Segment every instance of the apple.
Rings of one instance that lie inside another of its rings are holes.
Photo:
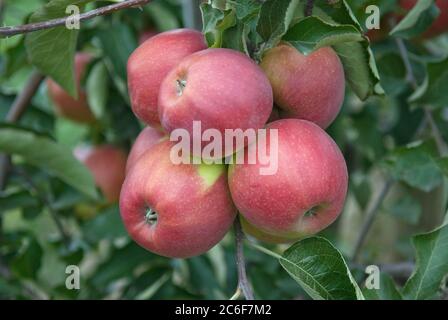
[[[85,74],[88,65],[92,59],[91,55],[87,53],[77,53],[75,56],[75,75],[78,92],[78,98],[76,99],[71,96],[53,80],[49,78],[47,81],[48,93],[54,104],[57,113],[64,117],[77,122],[84,123],[91,123],[95,121],[95,118],[88,105],[86,92],[84,90],[81,86],[81,81]]]
[[[162,140],[166,138],[166,134],[161,131],[148,126],[148,127],[144,128],[138,136],[135,141],[129,154],[126,167],[126,172],[129,172],[130,169],[136,162],[146,151],[151,149],[155,145]]]
[[[220,134],[221,146],[225,146],[225,138],[224,134],[226,129],[240,129],[244,131],[248,129],[259,129],[265,125],[272,111],[273,105],[273,94],[269,81],[261,69],[250,58],[239,52],[228,49],[208,49],[193,54],[185,58],[166,76],[160,88],[159,101],[159,115],[163,128],[170,133],[179,128],[187,131],[193,137],[193,121],[200,121],[202,133],[209,129],[217,130]],[[210,158],[222,158],[235,152],[237,148],[229,149],[227,153],[223,152]],[[200,154],[194,153],[195,156],[202,156],[202,149]],[[206,146],[203,142],[202,147]]]
[[[232,202],[228,188],[226,169],[225,165],[216,165],[173,164],[170,158],[170,151],[174,143],[166,140],[159,143],[141,157],[130,170],[123,185],[120,198],[120,211],[125,227],[132,238],[140,245],[150,251],[166,257],[183,258],[199,255],[207,251],[219,242],[231,227],[236,215],[236,210]]]
[[[339,112],[344,99],[345,89],[345,79],[343,67],[338,56],[332,48],[328,47],[321,48],[308,55],[303,54],[288,44],[282,43],[276,47],[267,51],[262,60],[260,66],[266,73],[272,85],[276,105],[283,110],[287,118],[297,118],[312,121],[324,129],[330,125]]]
[[[270,242],[291,242],[315,234],[333,223],[342,211],[347,191],[348,179],[347,167],[343,155],[336,144],[327,133],[318,126],[306,120],[290,119],[284,119],[270,123],[267,127],[267,136],[272,135],[275,129],[278,135],[277,144],[278,148],[277,171],[270,175],[260,175],[260,169],[267,164],[261,164],[259,160],[254,164],[250,164],[246,161],[242,164],[231,164],[229,171],[229,185],[233,201],[243,217],[242,224],[248,233],[262,240]],[[271,139],[267,139],[266,149],[269,155],[276,151]],[[257,146],[252,145],[244,151]]]
[[[429,28],[422,36],[426,38],[430,38],[441,34],[448,31],[448,0],[436,0],[436,6],[440,9],[440,13],[437,18]],[[412,9],[417,2],[416,0],[400,0],[400,6],[404,9],[408,11]]]
[[[147,124],[156,127],[160,127],[160,122],[158,116],[158,97],[160,85],[162,81],[171,69],[179,63],[181,59],[197,51],[207,48],[204,37],[200,32],[189,29],[178,29],[157,34],[142,44],[131,54],[127,65],[128,85],[132,108],[136,116],[141,120]]]
[[[121,187],[125,178],[125,173],[127,157],[126,153],[121,149],[111,145],[100,145],[102,146],[90,147],[77,147],[74,152],[75,157],[87,167],[91,173],[97,186],[98,186],[108,202],[109,203],[113,203],[118,201]]]

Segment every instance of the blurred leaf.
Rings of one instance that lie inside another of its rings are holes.
[[[101,118],[106,108],[106,104],[108,96],[108,75],[107,70],[103,62],[100,61],[93,66],[89,75],[87,79],[86,87],[88,102],[89,105],[96,118]]]
[[[268,0],[263,3],[261,8],[259,20],[258,21],[257,30],[261,37],[266,42],[265,49],[271,48],[277,44],[282,37],[287,31],[293,18],[294,12],[300,1],[296,0],[286,0],[282,1],[274,0]]]
[[[399,198],[391,204],[385,208],[388,213],[393,216],[414,225],[418,223],[422,210],[421,203],[409,194],[405,194]]]
[[[74,64],[74,59],[77,39],[79,31],[75,29],[71,30],[63,26],[58,27],[31,33],[26,36],[26,48],[30,62],[40,70],[44,74],[52,78],[73,97],[77,97],[77,89],[75,81]],[[43,7],[34,13],[30,19],[30,23],[40,22],[67,16],[66,9],[68,5],[78,5],[82,11],[83,6],[93,0],[52,0]]]
[[[408,13],[394,28],[390,33],[391,36],[395,36],[405,38],[411,38],[422,33],[424,31],[430,27],[437,17],[439,15],[440,11],[434,1],[435,0],[419,0]]]
[[[102,240],[107,239],[113,240],[118,238],[127,236],[126,230],[125,230],[121,219],[119,210],[117,206],[114,206],[99,212],[97,216],[93,219],[85,223],[82,228],[84,237],[88,241],[92,243],[97,243]]]
[[[28,237],[29,238],[23,238],[21,245],[16,257],[12,260],[11,267],[12,271],[19,276],[25,278],[35,278],[41,266],[41,260],[43,253],[43,251],[36,239]]]
[[[326,239],[319,237],[312,237],[295,243],[288,249],[284,253],[279,259],[280,263],[291,276],[295,280],[299,283],[304,290],[315,300],[321,300],[346,299],[350,300],[363,299],[360,289],[354,280],[340,252]]]
[[[120,93],[125,100],[128,101],[127,84],[127,62],[129,57],[137,46],[137,40],[130,27],[123,23],[114,22],[110,25],[97,31],[97,35],[99,39],[102,50],[105,57],[105,62],[114,83]]]
[[[380,275],[380,287],[378,290],[374,289],[368,289],[364,287],[362,292],[367,300],[402,300],[403,298],[401,294],[398,290],[394,281],[390,275],[382,273]]]
[[[161,32],[179,28],[180,24],[175,14],[165,6],[163,2],[152,2],[142,8],[148,13],[155,25],[157,30]]]
[[[421,299],[430,299],[434,297],[439,289],[443,278],[448,274],[448,225],[446,224],[431,232],[418,235],[413,238],[413,242],[416,252],[416,267],[412,275],[403,288],[403,295],[408,299],[418,300]]]
[[[440,108],[444,107],[448,105],[448,95],[446,92],[446,86],[448,82],[448,57],[444,58],[446,59],[436,62],[431,62],[427,64],[427,75],[424,82],[414,93],[410,98],[410,102],[422,105],[428,105],[435,108]]]
[[[39,203],[36,198],[31,195],[26,191],[19,191],[13,193],[7,194],[9,193],[2,194],[0,191],[0,212],[4,212],[12,209],[21,208],[25,209],[29,207],[36,207]]]
[[[408,84],[402,80],[406,78],[406,70],[402,59],[398,53],[394,52],[388,52],[382,55],[378,55],[376,60],[381,78],[381,84],[384,89],[388,95],[392,96],[396,96],[402,92],[406,89]]]
[[[426,143],[419,143],[396,149],[388,156],[384,159],[383,164],[393,177],[421,190],[427,192],[429,192],[442,183],[443,179],[442,174],[443,173],[439,166],[437,161],[434,157],[433,147]]]
[[[68,184],[89,196],[93,198],[97,198],[97,194],[95,185],[92,176],[85,166],[75,159],[71,151],[49,139],[50,138],[37,134],[38,133],[23,128],[0,124],[0,150],[9,154],[14,154],[19,155],[25,159],[25,161],[46,171],[56,176]]]
[[[339,43],[352,42],[359,42],[365,40],[360,31],[351,25],[345,25],[331,24],[324,21],[317,17],[311,16],[303,19],[291,27],[282,39],[287,41],[304,54],[308,54],[313,51],[322,47],[331,46]]]
[[[158,257],[142,248],[133,242],[131,242],[124,247],[117,249],[115,249],[109,259],[105,260],[98,268],[98,272],[93,276],[92,281],[93,285],[102,290],[106,290],[107,286],[111,285],[113,281],[124,278],[129,279],[133,277],[133,272],[137,267],[143,263],[149,263],[163,258]]]

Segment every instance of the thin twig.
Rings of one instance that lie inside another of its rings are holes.
[[[307,17],[312,15],[314,6],[314,0],[307,0],[305,8],[305,16],[307,16]]]
[[[247,277],[245,261],[243,249],[243,243],[245,236],[242,230],[240,222],[238,216],[234,223],[235,234],[236,254],[236,261],[238,272],[238,288],[240,288],[246,300],[254,300],[254,295],[250,284]]]
[[[33,23],[18,26],[0,27],[0,37],[5,37],[28,33],[32,32],[56,27],[66,25],[66,21],[72,16],[68,16],[64,17],[41,22]],[[100,16],[105,15],[124,9],[131,7],[144,5],[150,2],[152,0],[129,0],[118,3],[106,6],[93,10],[87,12],[79,15],[79,21],[82,21],[94,18]]]
[[[355,244],[354,250],[352,256],[352,261],[357,261],[363,245],[370,229],[379,210],[381,204],[388,193],[394,181],[390,179],[386,181],[380,191],[378,192],[376,197],[372,197],[367,206],[365,215],[365,219]]]

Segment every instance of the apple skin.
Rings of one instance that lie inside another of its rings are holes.
[[[132,238],[141,246],[152,252],[166,257],[185,258],[202,254],[209,250],[221,240],[231,227],[236,215],[236,210],[232,202],[228,188],[226,169],[224,165],[200,165],[186,164],[174,165],[170,159],[170,151],[174,143],[167,140],[159,143],[141,157],[128,173],[121,192],[120,201],[120,211],[125,227]],[[145,217],[149,207],[157,213],[157,221],[153,224]]]
[[[160,122],[158,116],[158,96],[161,82],[172,68],[173,68],[179,63],[181,59],[197,51],[202,50],[207,48],[204,37],[200,32],[189,29],[178,29],[157,34],[140,45],[131,55],[127,63],[128,85],[132,108],[136,116],[145,123],[154,127],[160,127]]]
[[[250,58],[239,52],[228,49],[208,49],[193,54],[182,60],[179,65],[168,74],[161,85],[159,97],[159,114],[162,126],[169,133],[178,128],[186,129],[193,137],[193,121],[201,121],[201,130],[216,129],[222,134],[222,146],[225,146],[224,129],[260,129],[265,125],[272,111],[273,105],[273,94],[269,81],[263,72]],[[180,93],[179,81],[185,82]],[[223,152],[223,157],[231,154]]]
[[[81,86],[81,81],[84,76],[86,69],[92,58],[92,56],[86,53],[77,53],[75,56],[75,75],[78,92],[78,100],[72,97],[61,87],[54,81],[48,77],[47,81],[48,93],[54,104],[57,113],[64,117],[79,123],[91,123],[95,122],[95,118],[88,105],[86,92],[84,90]]]
[[[167,135],[162,131],[148,126],[142,130],[136,139],[132,147],[128,157],[126,168],[127,173],[137,161],[145,152],[149,150],[158,143],[164,139],[167,139]]]
[[[97,186],[98,186],[105,197],[108,203],[114,203],[118,201],[122,184],[125,178],[125,174],[127,158],[126,153],[121,149],[111,145],[103,145],[90,148],[92,147],[77,147],[74,152],[75,157],[83,163],[88,168],[92,175]]]
[[[269,138],[272,129],[278,129],[278,171],[272,175],[260,175],[259,169],[265,166],[258,162],[254,164],[231,164],[229,171],[229,185],[233,201],[241,214],[244,218],[243,225],[248,233],[262,240],[270,242],[291,242],[314,234],[322,230],[334,222],[341,212],[344,206],[348,182],[348,175],[345,160],[337,145],[326,132],[313,123],[305,120],[291,119],[284,119],[268,124],[267,152],[271,150]]]
[[[330,125],[336,117],[340,110],[344,99],[345,91],[345,77],[343,67],[338,56],[332,48],[328,47],[321,48],[306,56],[290,45],[283,43],[265,53],[260,65],[267,75],[272,85],[275,104],[285,112],[287,118],[294,118],[312,121],[324,129]]]
[[[440,14],[429,28],[423,35],[424,38],[431,38],[439,35],[443,33],[448,31],[448,1],[444,0],[436,0],[436,5],[440,10]],[[400,6],[404,9],[408,11],[414,7],[418,0],[400,0]]]

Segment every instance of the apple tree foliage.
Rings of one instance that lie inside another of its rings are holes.
[[[290,246],[276,246],[246,241],[246,260],[249,278],[257,299],[441,299],[447,297],[448,254],[447,191],[448,162],[446,144],[448,138],[448,33],[432,39],[422,39],[421,35],[440,14],[433,0],[422,0],[401,20],[394,19],[394,13],[399,12],[398,1],[382,0],[316,0],[311,15],[306,15],[307,0],[212,0],[201,3],[203,31],[209,46],[231,48],[242,52],[259,62],[266,51],[284,40],[306,55],[323,46],[332,46],[341,57],[347,81],[346,97],[342,112],[328,131],[342,149],[350,171],[350,187],[344,212],[335,224],[320,235],[299,241]],[[164,31],[183,26],[180,0],[156,0],[140,9],[132,8],[83,22],[80,30],[59,27],[0,39],[0,153],[12,155],[8,178],[0,193],[0,297],[17,299],[92,298],[164,299],[173,298],[198,299],[228,299],[236,289],[237,273],[234,258],[235,250],[231,234],[207,254],[187,260],[162,258],[145,251],[130,240],[121,223],[117,205],[105,205],[87,169],[73,157],[72,150],[77,144],[108,142],[129,148],[141,128],[130,110],[126,84],[126,61],[137,45],[139,32],[149,27]],[[77,95],[73,68],[75,51],[89,51],[96,57],[83,80],[94,115],[100,120],[93,126],[78,125],[54,115],[45,83],[41,84],[19,122],[14,124],[3,121],[15,99],[23,90],[30,76],[37,71],[55,80],[73,96]],[[1,11],[2,25],[16,25],[43,21],[66,16],[67,5],[76,5],[84,12],[103,6],[105,2],[89,0],[5,0]],[[382,40],[371,42],[366,35],[366,8],[369,4],[380,7]],[[81,268],[80,290],[66,289],[67,265],[75,265]],[[370,288],[367,284],[370,275],[364,272],[367,265],[378,265],[380,272],[378,288]],[[361,232],[367,233],[359,252],[354,254]],[[373,222],[367,230],[363,229],[370,213]]]

